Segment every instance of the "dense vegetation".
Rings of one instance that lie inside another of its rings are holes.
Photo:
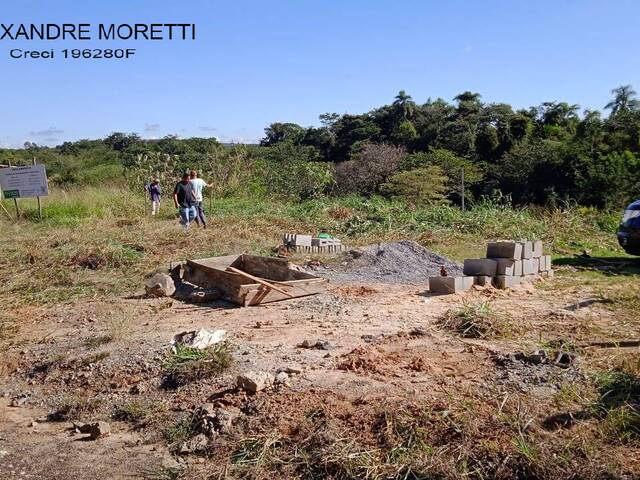
[[[392,103],[362,114],[320,114],[321,126],[307,128],[291,123],[274,123],[267,127],[260,145],[223,146],[214,139],[166,137],[160,140],[144,140],[135,134],[114,133],[102,140],[80,140],[49,148],[27,143],[24,149],[0,150],[0,163],[27,164],[33,156],[47,165],[51,181],[61,186],[92,185],[121,181],[124,176],[134,187],[155,174],[170,184],[180,170],[197,167],[214,183],[216,195],[257,196],[269,193],[303,199],[329,194],[380,195],[404,199],[415,206],[460,201],[462,173],[464,169],[467,198],[510,196],[516,204],[554,205],[566,201],[598,207],[619,207],[640,195],[640,103],[630,85],[613,89],[613,98],[606,108],[610,114],[604,119],[599,111],[587,110],[579,114],[579,106],[555,101],[516,111],[506,103],[482,103],[479,93],[465,92],[455,97],[452,104],[440,98],[419,104],[401,90]]]

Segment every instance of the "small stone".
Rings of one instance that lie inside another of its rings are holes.
[[[201,433],[184,442],[180,445],[179,452],[180,454],[197,453],[206,450],[209,441],[206,435]]]
[[[280,372],[276,375],[275,379],[275,383],[278,384],[287,385],[289,382],[289,375],[285,372]]]
[[[156,273],[145,282],[145,290],[148,295],[158,297],[170,296],[174,294],[176,289],[173,279],[168,275],[164,273]]]
[[[92,440],[96,440],[99,438],[109,436],[111,433],[110,425],[106,422],[102,421],[97,422],[80,424],[75,424],[76,428],[80,433],[89,434],[88,438]]]
[[[237,387],[251,393],[255,393],[269,387],[274,384],[274,379],[273,375],[267,372],[256,371],[253,371],[237,376]]]
[[[220,433],[228,433],[232,427],[232,423],[237,414],[230,410],[220,408],[216,410],[215,417],[216,421],[215,422],[217,429]]]
[[[12,407],[20,407],[24,406],[27,402],[29,398],[29,394],[23,394],[13,398],[10,403],[11,408]]]

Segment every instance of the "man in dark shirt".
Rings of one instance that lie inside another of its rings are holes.
[[[195,195],[190,180],[189,172],[182,175],[181,181],[176,184],[173,195],[175,206],[179,211],[180,215],[180,221],[184,227],[186,233],[189,229],[190,223],[196,218],[195,201]]]

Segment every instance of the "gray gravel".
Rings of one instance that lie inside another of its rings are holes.
[[[419,284],[428,282],[428,277],[440,275],[440,267],[444,266],[449,276],[462,275],[462,265],[427,249],[412,241],[402,240],[403,241],[373,245],[345,252],[339,262],[335,264],[315,268],[312,273],[327,278],[336,283],[361,283],[372,282],[396,284]]]

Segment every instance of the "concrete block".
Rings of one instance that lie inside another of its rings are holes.
[[[536,240],[532,242],[532,254],[533,258],[538,258],[542,256],[543,254],[543,245],[541,240]]]
[[[543,259],[544,259],[544,271],[547,271],[552,269],[552,263],[551,256],[549,255],[544,255],[540,258]]]
[[[497,262],[497,266],[496,275],[501,275],[522,276],[522,260],[515,260],[504,258],[493,258]]]
[[[535,280],[539,278],[538,275],[534,274],[529,274],[522,277],[521,278],[521,282],[533,283]]]
[[[533,259],[523,259],[522,262],[522,276],[532,275],[536,273],[537,273],[537,264],[534,264],[534,263]]]
[[[519,242],[522,246],[522,259],[529,259],[533,258],[533,247],[532,242],[528,241],[521,241],[523,242]]]
[[[553,270],[550,270],[543,272],[539,275],[544,278],[552,278],[555,276],[555,272]]]
[[[475,276],[474,279],[474,284],[480,286],[488,286],[492,285],[492,278],[494,277],[488,276]]]
[[[487,248],[487,258],[495,258],[518,259],[522,259],[522,244],[516,242],[510,241],[501,241],[499,242],[492,242],[488,243]]]
[[[475,276],[495,276],[497,269],[497,262],[492,259],[465,259],[463,267],[463,271],[464,275]]]
[[[539,273],[540,269],[540,258],[532,258],[531,261],[532,261],[533,269],[533,274],[535,274]]]
[[[294,244],[297,246],[311,246],[312,244],[312,236],[310,235],[295,235]]]
[[[508,275],[496,275],[493,279],[493,285],[497,288],[502,289],[511,288],[521,283],[521,277],[519,277]]]
[[[429,288],[430,292],[435,293],[448,294],[459,293],[468,290],[473,284],[474,278],[469,276],[457,277],[444,277],[441,276],[437,277],[429,277]]]

